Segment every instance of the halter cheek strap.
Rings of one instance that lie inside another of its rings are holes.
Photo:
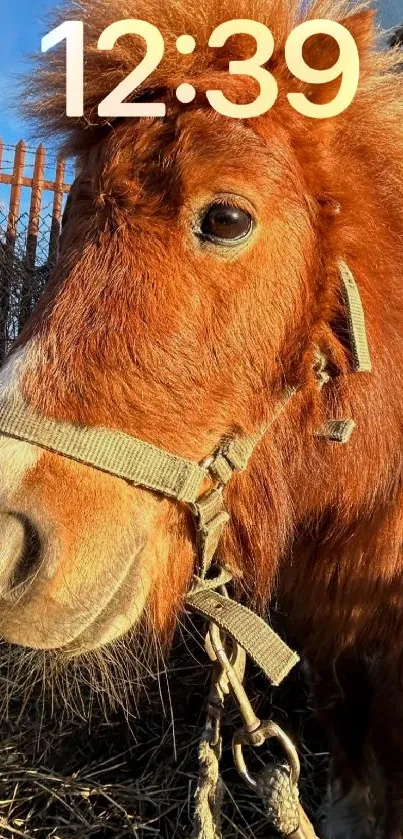
[[[347,318],[347,323],[351,356],[351,365],[353,372],[363,372],[370,373],[372,370],[372,366],[367,337],[364,312],[360,294],[354,277],[349,267],[344,260],[339,262],[339,272],[341,283],[343,296]]]
[[[215,590],[231,580],[231,573],[224,568],[212,579],[208,576],[223,529],[229,518],[224,505],[223,490],[234,474],[245,470],[255,449],[279,415],[283,412],[296,391],[287,387],[268,424],[249,437],[241,436],[224,441],[213,455],[200,464],[174,454],[119,431],[98,427],[80,426],[39,416],[18,397],[0,403],[0,435],[25,441],[125,480],[136,486],[150,490],[188,505],[195,520],[198,567],[192,590],[188,593],[187,604],[216,624],[244,648],[273,684],[279,684],[298,660],[298,656],[284,644],[268,624],[245,607],[230,600]],[[371,365],[366,336],[364,314],[358,289],[353,276],[345,262],[340,262],[339,271],[347,313],[353,368],[356,372],[370,372]],[[350,420],[332,420],[317,435],[341,442],[347,442],[355,424]],[[319,367],[315,371],[320,389],[329,380],[326,370],[326,360],[319,354]],[[210,490],[203,493],[206,482],[210,484]]]

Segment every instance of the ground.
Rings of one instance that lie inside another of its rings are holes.
[[[75,691],[69,700],[74,709],[65,707],[50,690],[44,698],[41,680],[27,699],[22,696],[12,699],[3,725],[0,752],[0,838],[23,837],[27,839],[88,839],[125,839],[131,836],[146,839],[156,836],[166,839],[189,839],[197,765],[196,761],[197,743],[202,728],[209,675],[209,670],[201,644],[182,627],[166,670],[161,669],[159,678],[149,678],[135,710],[132,705],[130,714],[120,706],[105,713],[103,698],[84,685],[82,705]],[[248,688],[260,717],[272,717],[297,737],[302,763],[302,797],[311,815],[317,811],[325,789],[328,756],[324,738],[310,707],[309,693],[300,668],[281,689],[271,691],[257,672],[249,672]],[[226,746],[223,762],[226,791],[223,813],[224,839],[268,839],[272,836],[255,794],[244,785],[233,768],[229,743],[239,720],[230,700],[224,731]],[[1,671],[3,699],[9,691],[10,667],[7,663],[8,651],[4,647],[4,663]],[[267,758],[269,753],[262,751],[258,758]]]

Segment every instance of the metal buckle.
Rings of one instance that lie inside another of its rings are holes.
[[[297,786],[300,774],[300,761],[295,747],[292,741],[279,725],[272,721],[263,721],[258,729],[253,732],[249,732],[244,728],[239,729],[234,735],[232,746],[234,761],[240,775],[247,784],[256,791],[258,784],[255,776],[249,772],[244,757],[243,750],[243,746],[260,747],[269,739],[274,738],[278,739],[284,750],[290,771],[290,783],[292,787]]]

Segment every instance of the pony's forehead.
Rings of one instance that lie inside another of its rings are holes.
[[[190,110],[185,114],[179,112],[173,113],[163,120],[122,121],[105,140],[100,142],[94,156],[105,172],[113,173],[118,170],[131,170],[133,174],[149,174],[152,170],[163,176],[164,171],[176,170],[178,175],[195,176],[212,165],[220,164],[222,171],[235,172],[240,176],[245,169],[262,170],[267,164],[286,160],[285,148],[289,143],[284,131],[280,132],[275,123],[267,141],[267,125],[264,137],[251,125],[216,114],[210,108]],[[90,151],[89,159],[93,158]]]
[[[248,199],[256,206],[261,203],[262,198],[293,187],[295,159],[283,136],[278,136],[275,125],[268,143],[267,137],[261,137],[250,125],[216,115],[207,109],[200,111],[196,110],[183,114],[172,114],[165,120],[122,121],[94,150],[90,151],[84,166],[83,179],[77,191],[83,196],[87,190],[89,197],[94,198],[99,192],[116,200],[122,208],[149,206],[150,199],[156,199],[155,211],[158,215],[162,212],[161,199],[165,202],[166,208],[191,203],[202,203],[204,195],[207,201],[210,195],[232,193]]]

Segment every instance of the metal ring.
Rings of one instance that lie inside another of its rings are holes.
[[[277,738],[280,742],[285,752],[290,770],[290,781],[292,788],[298,784],[300,772],[300,763],[297,751],[290,737],[273,721],[264,721],[256,732],[250,733],[243,728],[238,730],[234,735],[232,745],[234,761],[239,774],[250,787],[256,790],[258,785],[255,777],[250,773],[246,764],[243,752],[243,746],[259,747],[265,743],[268,739]]]
[[[201,468],[208,469],[214,461],[214,455],[207,455],[203,460],[198,463]]]
[[[209,478],[213,484],[215,490],[222,493],[227,485],[221,481],[210,472],[210,468],[215,461],[217,456],[217,453],[206,456],[198,464],[200,468],[205,469],[208,474],[205,476]]]

